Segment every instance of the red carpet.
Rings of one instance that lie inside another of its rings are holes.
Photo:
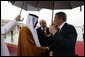
[[[75,51],[78,56],[84,56],[84,42],[82,42],[78,41],[76,44]],[[12,56],[16,56],[17,52],[17,46],[12,44],[7,44],[9,51],[11,55]],[[52,52],[51,51],[50,56],[52,56]]]
[[[11,56],[16,56],[17,54],[17,46],[12,44],[7,43],[8,48]]]
[[[76,46],[75,51],[78,56],[84,56],[84,42],[82,42],[78,41],[76,44]]]

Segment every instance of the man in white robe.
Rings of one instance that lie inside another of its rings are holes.
[[[22,16],[18,15],[15,19],[15,20],[10,21],[9,23],[2,27],[1,28],[1,36],[2,34],[1,41],[1,56],[10,56],[7,46],[4,40],[3,35],[4,35],[12,31],[15,26],[16,26],[17,22],[17,21],[21,21],[20,18]]]

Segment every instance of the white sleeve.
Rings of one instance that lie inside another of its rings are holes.
[[[12,20],[14,21],[11,21],[7,24],[5,26],[1,27],[1,35],[5,34],[13,30],[13,29],[16,25],[17,21],[16,20]]]

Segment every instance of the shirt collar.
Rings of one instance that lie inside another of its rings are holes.
[[[63,22],[59,27],[60,31],[66,22]]]
[[[44,29],[46,30],[46,26]],[[41,29],[43,30],[42,26]]]

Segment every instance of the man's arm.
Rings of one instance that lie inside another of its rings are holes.
[[[7,33],[13,30],[14,26],[15,27],[17,23],[17,21],[21,21],[20,18],[22,16],[18,15],[15,19],[15,20],[10,21],[9,23],[2,27],[1,28],[1,33],[2,35]]]
[[[16,20],[14,20],[10,22],[9,23],[2,27],[1,28],[1,34],[5,34],[11,31],[16,25]]]

